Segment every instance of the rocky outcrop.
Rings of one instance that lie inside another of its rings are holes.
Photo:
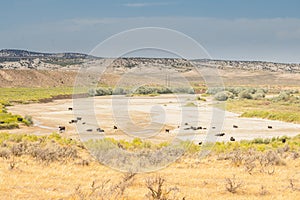
[[[299,73],[300,73],[300,64],[290,63],[292,64],[284,63],[265,62],[263,61],[236,61],[216,60],[197,60],[193,62],[193,63],[197,65],[202,65],[210,67],[216,67],[220,69],[238,69],[250,71],[263,71],[278,72]]]
[[[263,71],[291,73],[300,73],[300,64],[279,63],[258,61],[240,61],[214,60],[206,59],[189,61],[185,59],[169,58],[130,58],[106,59],[89,56],[85,54],[75,53],[60,53],[56,54],[52,53],[42,53],[19,50],[0,50],[0,69],[26,69],[49,70],[76,70],[82,67],[86,67],[90,65],[96,66],[105,63],[111,63],[110,68],[111,66],[112,71],[125,71],[134,68],[156,67],[161,68],[171,68],[179,72],[186,72],[192,70],[195,66],[200,67],[204,66],[207,67],[216,67],[220,69],[239,69],[249,71]]]

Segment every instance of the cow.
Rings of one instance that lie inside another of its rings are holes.
[[[238,126],[237,125],[233,125],[233,128],[238,128]]]
[[[118,144],[117,144],[119,148],[124,149],[125,149],[123,145],[122,144],[118,142]]]
[[[78,120],[72,119],[73,120],[69,121],[69,124],[73,123],[77,123]]]
[[[169,129],[165,129],[165,132],[168,133],[171,131]]]
[[[196,128],[198,129],[196,130],[202,130],[202,127],[200,126]]]
[[[115,129],[118,129],[117,126],[116,127],[114,124],[113,129],[117,130]]]
[[[235,141],[235,138],[234,137],[230,137],[230,141]]]
[[[199,146],[202,145],[202,142],[199,142],[198,144]]]
[[[96,131],[99,132],[104,132],[104,130],[100,128],[97,128]]]
[[[23,120],[23,118],[22,117],[18,117],[17,120],[17,121],[22,122]]]
[[[82,117],[78,117],[76,118],[77,120],[78,121],[82,120]]]
[[[204,127],[201,129],[205,130],[208,128]]]
[[[71,107],[69,107],[68,110],[71,111],[74,109]]]
[[[189,130],[191,128],[188,127],[186,128],[183,129],[185,130]]]
[[[212,125],[212,129],[215,129],[217,127],[213,126]]]
[[[185,125],[188,125],[188,123],[185,123]]]
[[[59,126],[58,129],[59,127],[59,132],[64,132],[66,130],[65,126]]]
[[[286,138],[283,138],[282,141],[282,143],[285,143],[286,142]]]
[[[92,130],[94,129],[88,129],[85,131],[90,132],[94,131]]]
[[[192,126],[191,125],[190,129],[195,130],[197,130],[197,128]]]
[[[271,127],[269,124],[268,129],[272,129],[272,125]]]
[[[220,133],[218,134],[214,135],[216,136],[224,136],[226,134],[224,133]]]
[[[87,122],[82,122],[83,125],[87,124],[85,123]]]
[[[0,124],[4,124],[5,122],[4,121],[0,121]]]

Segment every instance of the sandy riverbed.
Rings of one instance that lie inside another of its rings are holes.
[[[82,139],[109,137],[113,137],[117,139],[130,139],[137,137],[160,141],[168,141],[176,139],[193,140],[196,142],[203,141],[229,141],[229,137],[233,137],[237,140],[259,138],[270,138],[276,136],[294,136],[300,133],[300,125],[278,121],[250,118],[240,118],[238,114],[228,112],[224,112],[211,106],[211,102],[200,102],[195,101],[195,96],[191,95],[162,95],[155,97],[127,97],[123,96],[103,97],[98,97],[74,100],[70,99],[64,100],[58,100],[48,103],[20,104],[8,107],[9,112],[24,115],[31,115],[34,120],[34,126],[30,127],[21,127],[20,129],[10,130],[7,132],[14,133],[30,133],[40,135],[49,134],[53,132],[58,132],[58,125],[65,126],[67,131],[62,134],[72,137],[78,137],[79,132]],[[206,130],[184,130],[192,126],[206,128]],[[70,124],[69,121],[78,117],[83,119],[75,123]],[[220,137],[215,137],[216,133],[224,132],[226,136]],[[106,132],[100,133],[95,130],[100,127]],[[170,134],[165,132],[166,128],[170,130]],[[197,106],[186,106],[194,103]],[[68,110],[69,106],[73,108],[73,111]],[[232,128],[236,124],[239,128]],[[272,130],[267,127],[272,125]],[[113,128],[114,124],[118,129]],[[87,129],[92,129],[92,131],[87,131]]]

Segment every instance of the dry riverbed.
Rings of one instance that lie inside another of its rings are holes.
[[[63,134],[70,137],[78,137],[78,130],[82,139],[109,137],[113,137],[116,139],[131,139],[134,137],[139,137],[152,140],[165,141],[176,139],[200,141],[229,141],[229,137],[233,137],[237,140],[260,138],[271,138],[277,136],[294,136],[299,134],[300,125],[296,124],[263,119],[247,118],[240,118],[238,113],[224,112],[211,106],[211,101],[206,102],[196,101],[195,95],[161,95],[154,97],[139,96],[135,97],[115,96],[98,97],[83,99],[76,99],[56,100],[49,103],[17,104],[8,108],[9,112],[25,115],[32,115],[35,124],[31,127],[24,126],[19,129],[9,130],[4,132],[17,133],[27,133],[39,135],[49,134],[53,132],[58,132],[58,126],[65,126],[66,130]],[[77,117],[83,118],[76,123],[68,123],[73,119]],[[106,132],[100,133],[95,130],[100,127]],[[224,137],[214,137],[219,133],[225,133]],[[191,126],[203,128],[198,130],[189,129]],[[168,133],[164,132],[167,128],[171,131]],[[233,129],[233,124],[239,127]],[[68,110],[68,108],[73,108],[73,110]],[[114,129],[115,125],[119,129]],[[267,127],[272,125],[272,129]],[[93,131],[86,131],[89,129]]]

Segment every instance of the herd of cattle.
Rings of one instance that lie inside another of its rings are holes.
[[[76,119],[71,119],[69,122],[69,124],[78,123],[81,121],[82,121],[82,117],[76,117]],[[62,133],[66,131],[66,127],[64,126],[58,126],[59,132]],[[97,127],[96,131],[101,133],[105,132],[104,129],[98,128]],[[93,129],[89,128],[85,130],[87,131],[85,132],[93,132]],[[74,110],[70,107],[67,109],[70,111]],[[117,126],[116,127],[114,124],[113,129],[118,129]],[[81,122],[83,126],[84,124],[85,126],[86,122]]]
[[[195,130],[193,131],[200,130],[207,130],[207,128],[205,127],[199,126],[197,127],[191,126],[189,127],[185,127],[184,130]],[[82,121],[82,117],[78,117],[75,119],[73,119],[69,121],[69,124],[76,123],[80,123],[78,122]],[[59,126],[58,128],[60,133],[62,133],[66,131],[66,127],[64,126]],[[214,136],[221,137],[225,135],[225,133],[223,132],[221,133],[214,134],[216,135]],[[102,129],[100,128],[97,128],[96,131],[101,133],[106,132]],[[94,130],[90,128],[85,130],[87,131],[85,132],[91,132]],[[231,136],[230,139],[230,141],[235,141],[235,138]],[[165,131],[166,133],[170,133],[170,129],[165,129]],[[236,125],[231,126],[235,129],[236,129],[239,127]],[[114,125],[113,128],[114,130],[118,129],[118,127]],[[273,127],[269,125],[267,127],[268,129],[272,129]],[[74,110],[70,107],[67,109],[70,111]],[[183,125],[187,126],[190,124],[186,123]],[[217,127],[213,126],[210,128],[214,129]],[[81,122],[83,125],[87,123],[85,122]],[[199,145],[203,144],[201,143],[203,142],[199,142]],[[180,128],[180,126],[177,127]]]

